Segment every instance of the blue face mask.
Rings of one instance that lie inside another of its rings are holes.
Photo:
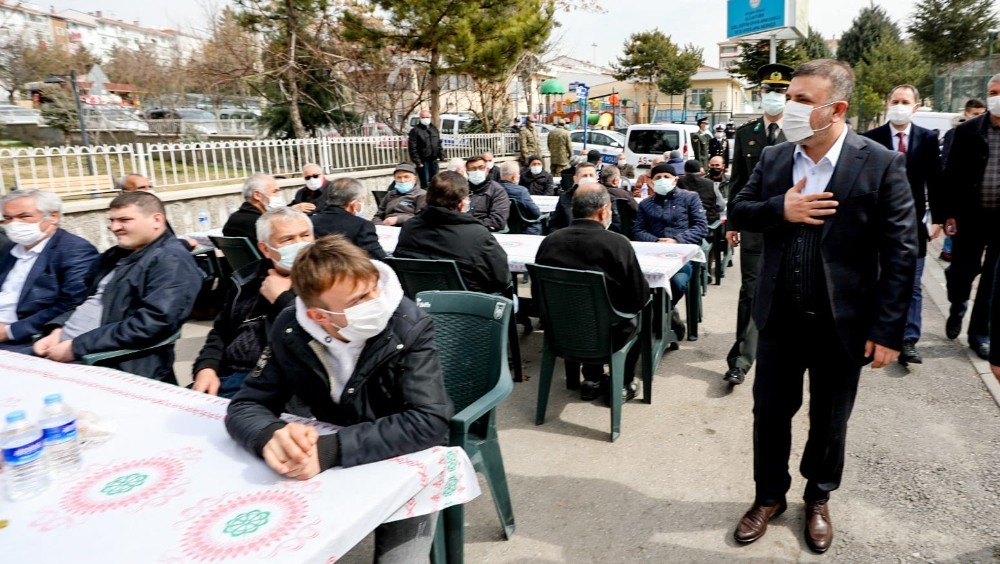
[[[290,272],[296,258],[301,251],[314,243],[304,241],[278,248],[269,247],[280,254],[281,258],[275,265],[277,268],[286,272]]]
[[[402,194],[406,194],[412,191],[414,187],[414,182],[399,182],[397,181],[393,184],[396,191]]]

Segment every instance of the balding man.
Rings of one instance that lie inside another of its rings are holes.
[[[320,212],[326,205],[329,188],[329,184],[319,165],[310,163],[304,166],[302,172],[305,185],[297,191],[289,206],[310,215]]]
[[[154,189],[153,182],[147,177],[137,174],[129,174],[118,179],[115,184],[116,189],[123,193],[127,192],[142,191],[153,193]]]
[[[611,302],[617,310],[624,312],[638,312],[646,302],[650,291],[633,249],[627,238],[607,230],[612,222],[612,199],[605,187],[597,183],[577,185],[572,196],[573,221],[570,225],[547,236],[539,247],[535,262],[541,265],[581,270],[596,270],[604,273]],[[603,394],[609,400],[607,379],[602,365],[584,364],[583,368],[584,382],[580,385],[581,400],[590,401]],[[641,347],[633,346],[626,358],[624,383],[623,400],[634,399],[638,390],[633,378]],[[638,329],[634,320],[623,323],[616,331],[614,345],[619,348]],[[567,379],[570,386],[579,381],[580,363],[567,360],[565,364]]]
[[[514,208],[519,207],[523,218],[530,223],[524,230],[524,234],[541,235],[541,213],[537,205],[532,199],[528,189],[519,185],[520,175],[520,165],[515,161],[506,161],[499,166],[500,178],[500,183],[506,191],[511,204],[510,215],[517,213]]]

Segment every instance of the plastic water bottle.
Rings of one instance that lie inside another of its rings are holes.
[[[75,412],[66,404],[62,400],[61,394],[50,394],[43,399],[45,404],[39,424],[43,434],[46,457],[50,473],[57,479],[66,477],[72,474],[81,467],[80,447]]]
[[[210,227],[210,218],[209,213],[205,210],[200,210],[197,218],[199,231],[203,233],[209,231]]]
[[[0,436],[5,469],[3,475],[7,497],[12,501],[17,501],[31,498],[48,488],[50,482],[43,453],[44,449],[43,435],[39,428],[28,421],[24,410],[9,412],[6,417],[6,426]]]

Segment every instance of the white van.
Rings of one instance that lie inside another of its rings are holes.
[[[937,130],[939,139],[943,139],[946,132],[956,125],[957,125],[962,113],[952,112],[939,112],[919,110],[913,113],[912,119],[912,123],[925,128],[933,130]]]
[[[438,127],[441,135],[455,135],[467,133],[473,121],[473,116],[466,114],[441,114]],[[410,128],[414,127],[419,124],[419,114],[413,114],[408,118],[408,123]]]
[[[699,131],[696,125],[665,123],[655,123],[651,124],[638,124],[629,126],[626,133],[624,153],[627,163],[637,168],[649,168],[652,160],[658,156],[663,156],[666,151],[681,150],[684,161],[693,158],[693,149],[690,137]]]

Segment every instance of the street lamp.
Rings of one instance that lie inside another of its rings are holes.
[[[989,72],[992,76],[993,72],[993,44],[996,39],[998,31],[997,29],[992,28],[988,30],[988,58]]]
[[[68,77],[70,79],[73,96],[78,116],[78,120],[81,133],[81,139],[82,145],[89,147],[89,139],[82,110],[81,98],[78,87],[76,71],[71,69],[68,75],[64,74],[60,75],[52,74],[49,78],[45,80],[46,83],[61,84],[64,82],[64,78]],[[88,151],[88,169],[91,176],[95,175],[95,169],[93,160]]]

